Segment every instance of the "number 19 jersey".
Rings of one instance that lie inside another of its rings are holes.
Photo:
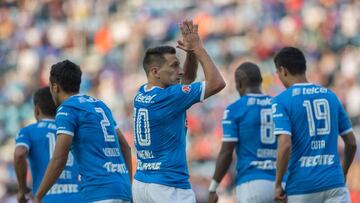
[[[205,83],[198,82],[190,85],[173,85],[166,88],[154,87],[150,90],[146,90],[146,85],[143,85],[139,90],[134,99],[134,128],[135,144],[137,151],[137,168],[135,176],[136,180],[146,183],[155,183],[171,187],[186,189],[190,189],[189,177],[188,173],[186,157],[186,110],[196,103],[203,100],[205,89]]]
[[[341,168],[338,155],[338,135],[343,135],[352,131],[351,124],[343,108],[336,95],[331,91],[323,87],[308,83],[299,83],[292,86],[273,99],[273,116],[275,127],[274,132],[276,135],[283,134],[291,136],[292,149],[288,169],[289,175],[286,184],[286,194],[291,195],[313,193],[344,186],[344,175]]]
[[[232,104],[228,106],[224,113],[222,122],[223,128],[223,142],[237,142],[236,148],[237,162],[237,171],[236,184],[239,185],[246,182],[258,179],[275,181],[276,153],[277,144],[276,139],[273,133],[273,126],[271,104],[271,97],[261,94],[247,94]]]

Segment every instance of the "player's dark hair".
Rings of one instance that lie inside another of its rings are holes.
[[[235,80],[238,81],[242,78],[244,74],[247,76],[245,76],[248,80],[248,85],[254,87],[260,86],[262,82],[262,78],[261,74],[260,69],[256,64],[249,62],[244,62],[236,69],[235,74]]]
[[[70,93],[78,93],[80,88],[81,81],[81,77],[82,73],[79,66],[72,62],[68,60],[64,60],[64,61],[52,65],[50,73],[50,82],[52,83],[56,83],[61,86],[61,87],[65,92]]]
[[[297,75],[304,74],[306,70],[306,60],[304,55],[301,50],[298,49],[294,47],[284,47],[277,53],[274,59],[274,62],[276,66],[276,68],[280,68],[282,65],[282,67],[287,69],[292,75]]]
[[[38,89],[34,94],[33,99],[34,105],[37,105],[41,110],[44,115],[51,116],[55,116],[56,112],[56,106],[53,100],[50,92],[50,88],[48,87],[49,86]]]
[[[166,61],[164,54],[176,54],[176,50],[174,47],[168,46],[159,46],[155,47],[147,49],[143,60],[143,67],[147,75],[149,72],[151,67],[154,66],[162,66]]]

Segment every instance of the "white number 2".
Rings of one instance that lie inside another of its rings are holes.
[[[328,101],[325,99],[317,99],[313,100],[312,105],[310,100],[304,100],[303,105],[306,109],[310,136],[321,135],[326,135],[330,134],[331,129],[330,116],[330,110]],[[316,120],[324,120],[324,127],[322,128],[316,128],[314,116],[313,116],[315,112],[315,116]]]
[[[276,139],[274,134],[273,131],[273,124],[272,113],[272,109],[262,109],[261,112],[261,143],[266,144],[271,144],[275,143]]]
[[[141,146],[149,146],[151,145],[151,141],[150,128],[149,121],[148,110],[143,108],[138,109],[138,112],[135,107],[134,110],[134,114],[136,119],[135,122],[135,136],[136,134],[135,141]],[[143,127],[142,125],[143,123]]]
[[[51,160],[54,151],[56,142],[56,138],[54,133],[50,133],[49,131],[46,136],[49,140],[49,157]],[[69,152],[67,161],[66,166],[73,166],[74,160],[73,154],[70,152]]]
[[[111,125],[108,118],[107,117],[103,109],[98,107],[97,108],[96,106],[95,111],[101,114],[103,118],[100,123],[103,131],[105,142],[114,142],[115,140],[115,136],[113,135],[109,135],[107,129],[108,126],[112,126]]]

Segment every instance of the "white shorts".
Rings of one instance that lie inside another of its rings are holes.
[[[347,187],[341,187],[337,188],[331,189],[325,191],[307,194],[299,195],[289,195],[288,198],[288,203],[317,203],[321,202],[322,203],[350,203],[350,196]]]
[[[132,189],[133,199],[134,203],[196,203],[195,195],[192,189],[183,189],[172,187],[151,183],[144,183],[134,179]]]
[[[274,189],[275,185],[274,181],[266,180],[254,180],[252,181],[246,182],[236,187],[236,195],[237,203],[271,203],[276,202],[273,200],[274,194]]]
[[[126,201],[118,199],[110,199],[106,200],[102,200],[93,202],[94,203],[130,203],[130,201]]]

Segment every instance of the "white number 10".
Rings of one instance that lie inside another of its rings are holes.
[[[49,131],[46,136],[49,140],[49,159],[51,159],[54,151],[56,142],[56,138],[54,133],[50,133]],[[72,153],[70,152],[69,152],[67,161],[66,166],[72,166],[74,162],[74,158]]]

